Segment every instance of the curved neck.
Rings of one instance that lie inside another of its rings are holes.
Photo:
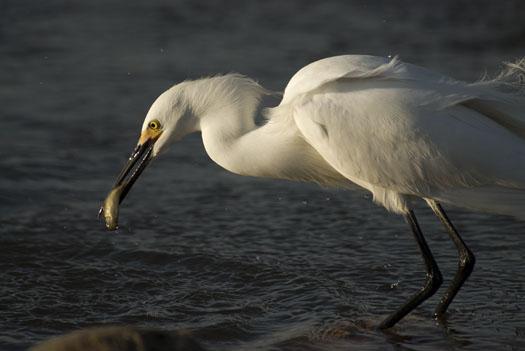
[[[240,145],[241,141],[249,134],[258,129],[255,123],[255,115],[262,95],[266,93],[264,89],[251,79],[235,74],[222,76],[205,79],[195,82],[189,89],[185,90],[187,97],[187,101],[191,101],[189,108],[198,123],[198,128],[202,133],[203,142],[208,155],[219,165],[233,172],[244,174],[243,167],[250,163],[246,159],[250,153],[258,149],[258,140],[254,139],[250,147]]]
[[[198,128],[202,133],[202,137],[205,149],[212,160],[224,168],[234,173],[244,175],[319,182],[327,185],[341,182],[343,178],[306,142],[297,128],[293,119],[282,116],[272,119],[260,127],[255,124],[256,113],[260,98],[265,91],[256,83],[246,78],[237,76],[229,77],[225,79],[230,79],[229,84],[220,84],[217,89],[207,90],[206,96],[192,101],[205,101],[198,106],[193,106],[194,115],[198,120]]]
[[[311,181],[327,186],[348,186],[348,181],[330,166],[326,162],[304,139],[292,121],[283,120],[275,121],[271,120],[264,125],[259,127],[255,125],[253,115],[241,123],[242,127],[238,128],[232,127],[248,116],[232,112],[210,122],[201,123],[202,138],[206,151],[213,161],[231,172],[241,175],[303,181]],[[216,123],[217,119],[226,123]]]
[[[222,167],[234,173],[244,175],[262,176],[264,165],[260,156],[265,155],[269,156],[269,149],[272,149],[275,142],[268,133],[264,133],[266,126],[260,127],[256,126],[255,121],[255,112],[250,115],[245,115],[240,111],[234,108],[229,108],[202,119],[200,125],[204,147],[212,160]]]

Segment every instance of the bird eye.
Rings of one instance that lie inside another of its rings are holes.
[[[154,121],[150,121],[148,125],[149,128],[155,130],[160,129],[160,123],[156,120],[152,120]]]

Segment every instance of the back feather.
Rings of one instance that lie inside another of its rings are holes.
[[[525,147],[525,58],[513,63],[507,63],[505,67],[496,77],[491,79],[485,78],[473,83],[462,82],[417,66],[401,62],[396,56],[391,60],[376,57],[347,55],[320,60],[305,67],[294,75],[286,88],[282,102],[278,107],[267,111],[271,122],[294,115],[294,110],[312,100],[316,94],[328,94],[341,91],[342,84],[354,87],[366,87],[365,82],[392,82],[392,89],[412,87],[417,90],[418,99],[411,102],[430,111],[445,111],[442,115],[450,117],[453,112],[461,112],[461,108],[468,109],[485,117],[517,136],[516,145],[522,151]],[[457,182],[448,186],[435,186],[435,192],[426,193],[433,198],[462,207],[525,218],[525,170],[521,151],[517,150],[512,154],[520,156],[513,161],[519,163],[514,167],[509,159],[504,169],[491,169],[503,178],[483,172],[479,182],[468,182],[462,185]],[[390,206],[378,196],[377,200],[391,210],[402,209],[404,204]],[[491,160],[486,162],[486,167],[500,167],[502,162]],[[458,169],[459,178],[475,170],[474,169]],[[467,119],[475,115],[464,112],[462,119]],[[328,122],[329,116],[320,116],[318,120]],[[425,197],[422,193],[407,192],[406,195],[417,195]],[[506,144],[506,151],[510,156],[511,152]],[[357,108],[355,104],[351,109],[355,113]],[[399,195],[403,196],[404,192],[399,188]],[[298,117],[297,123],[301,123],[301,117]],[[384,83],[376,85],[386,87]],[[498,139],[490,137],[493,142]],[[349,87],[348,93],[353,94]],[[348,156],[338,155],[344,158]]]

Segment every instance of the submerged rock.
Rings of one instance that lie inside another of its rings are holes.
[[[127,326],[109,326],[107,327],[99,327],[79,330],[43,342],[30,349],[30,351],[206,351],[190,335],[183,332],[172,332],[150,329],[145,329]]]

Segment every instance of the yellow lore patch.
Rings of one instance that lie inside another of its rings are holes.
[[[155,130],[148,128],[141,133],[139,140],[139,144],[141,145],[145,143],[146,141],[151,139],[154,141],[158,139],[162,133],[162,130],[156,129],[158,130]]]

